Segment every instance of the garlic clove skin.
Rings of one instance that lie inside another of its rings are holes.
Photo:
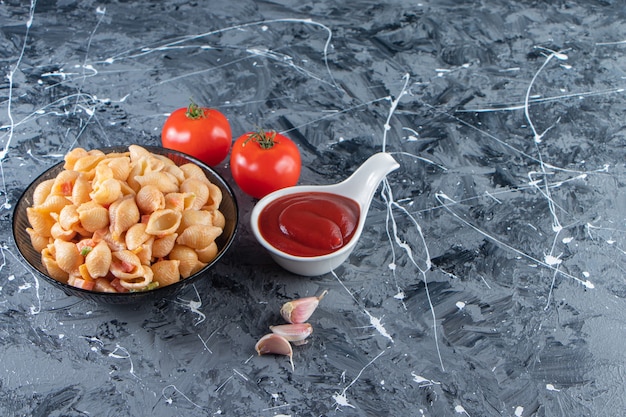
[[[280,311],[281,315],[288,323],[297,324],[305,323],[310,317],[316,309],[320,302],[327,293],[329,291],[325,290],[318,296],[306,297],[289,301],[282,306]]]
[[[292,342],[296,345],[302,344],[306,343],[305,339],[310,336],[313,331],[312,325],[308,323],[300,323],[296,324],[289,324],[270,326],[270,330],[275,334],[282,336],[290,342]]]
[[[288,355],[293,372],[295,369],[293,361],[293,351],[290,342],[284,337],[273,332],[262,337],[255,345],[255,349],[259,355],[269,354]]]

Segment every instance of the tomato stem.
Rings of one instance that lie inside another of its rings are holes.
[[[200,119],[206,117],[204,109],[196,104],[193,100],[190,100],[190,103],[185,114],[187,118],[194,120]]]
[[[256,142],[263,149],[271,149],[275,144],[280,143],[276,139],[277,132],[273,131],[267,132],[260,128],[258,132],[250,133],[245,141],[244,140],[243,147],[250,141]]]

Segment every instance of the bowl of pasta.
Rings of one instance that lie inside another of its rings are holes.
[[[132,304],[148,298],[162,298],[174,295],[189,285],[212,276],[214,267],[232,245],[238,226],[238,205],[232,189],[218,173],[198,160],[181,152],[153,146],[132,145],[90,150],[76,148],[66,154],[63,160],[43,173],[26,188],[15,207],[12,224],[14,240],[21,255],[37,274],[67,294],[107,304]]]

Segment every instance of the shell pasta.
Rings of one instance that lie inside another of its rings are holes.
[[[26,230],[33,246],[41,255],[41,259],[50,276],[57,280],[76,287],[92,291],[109,292],[145,291],[175,283],[199,271],[218,255],[217,239],[224,231],[224,216],[218,208],[222,199],[221,189],[210,181],[198,165],[189,162],[179,166],[165,156],[152,153],[139,145],[130,145],[127,152],[106,154],[99,150],[74,149],[65,155],[63,169],[56,178],[40,183],[34,191],[32,204],[26,211],[30,226]]]

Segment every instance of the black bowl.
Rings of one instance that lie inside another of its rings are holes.
[[[193,275],[176,283],[147,291],[122,293],[105,293],[85,290],[74,287],[56,280],[49,276],[41,260],[41,253],[34,249],[26,229],[30,226],[26,213],[26,208],[33,205],[33,194],[37,185],[46,180],[56,177],[63,169],[64,161],[60,162],[43,173],[28,186],[20,198],[14,210],[12,223],[14,240],[23,259],[47,282],[60,289],[66,294],[107,304],[130,304],[170,297],[182,291],[185,287],[204,279],[211,279],[214,267],[220,260],[232,245],[238,226],[238,205],[233,191],[226,181],[214,170],[195,158],[184,153],[159,147],[140,145],[152,153],[166,156],[178,165],[190,162],[197,164],[204,172],[209,180],[220,188],[223,194],[220,210],[226,219],[226,223],[222,235],[216,240],[219,250],[218,254],[207,266]],[[125,152],[129,149],[126,145],[101,149],[104,153],[119,152]]]

